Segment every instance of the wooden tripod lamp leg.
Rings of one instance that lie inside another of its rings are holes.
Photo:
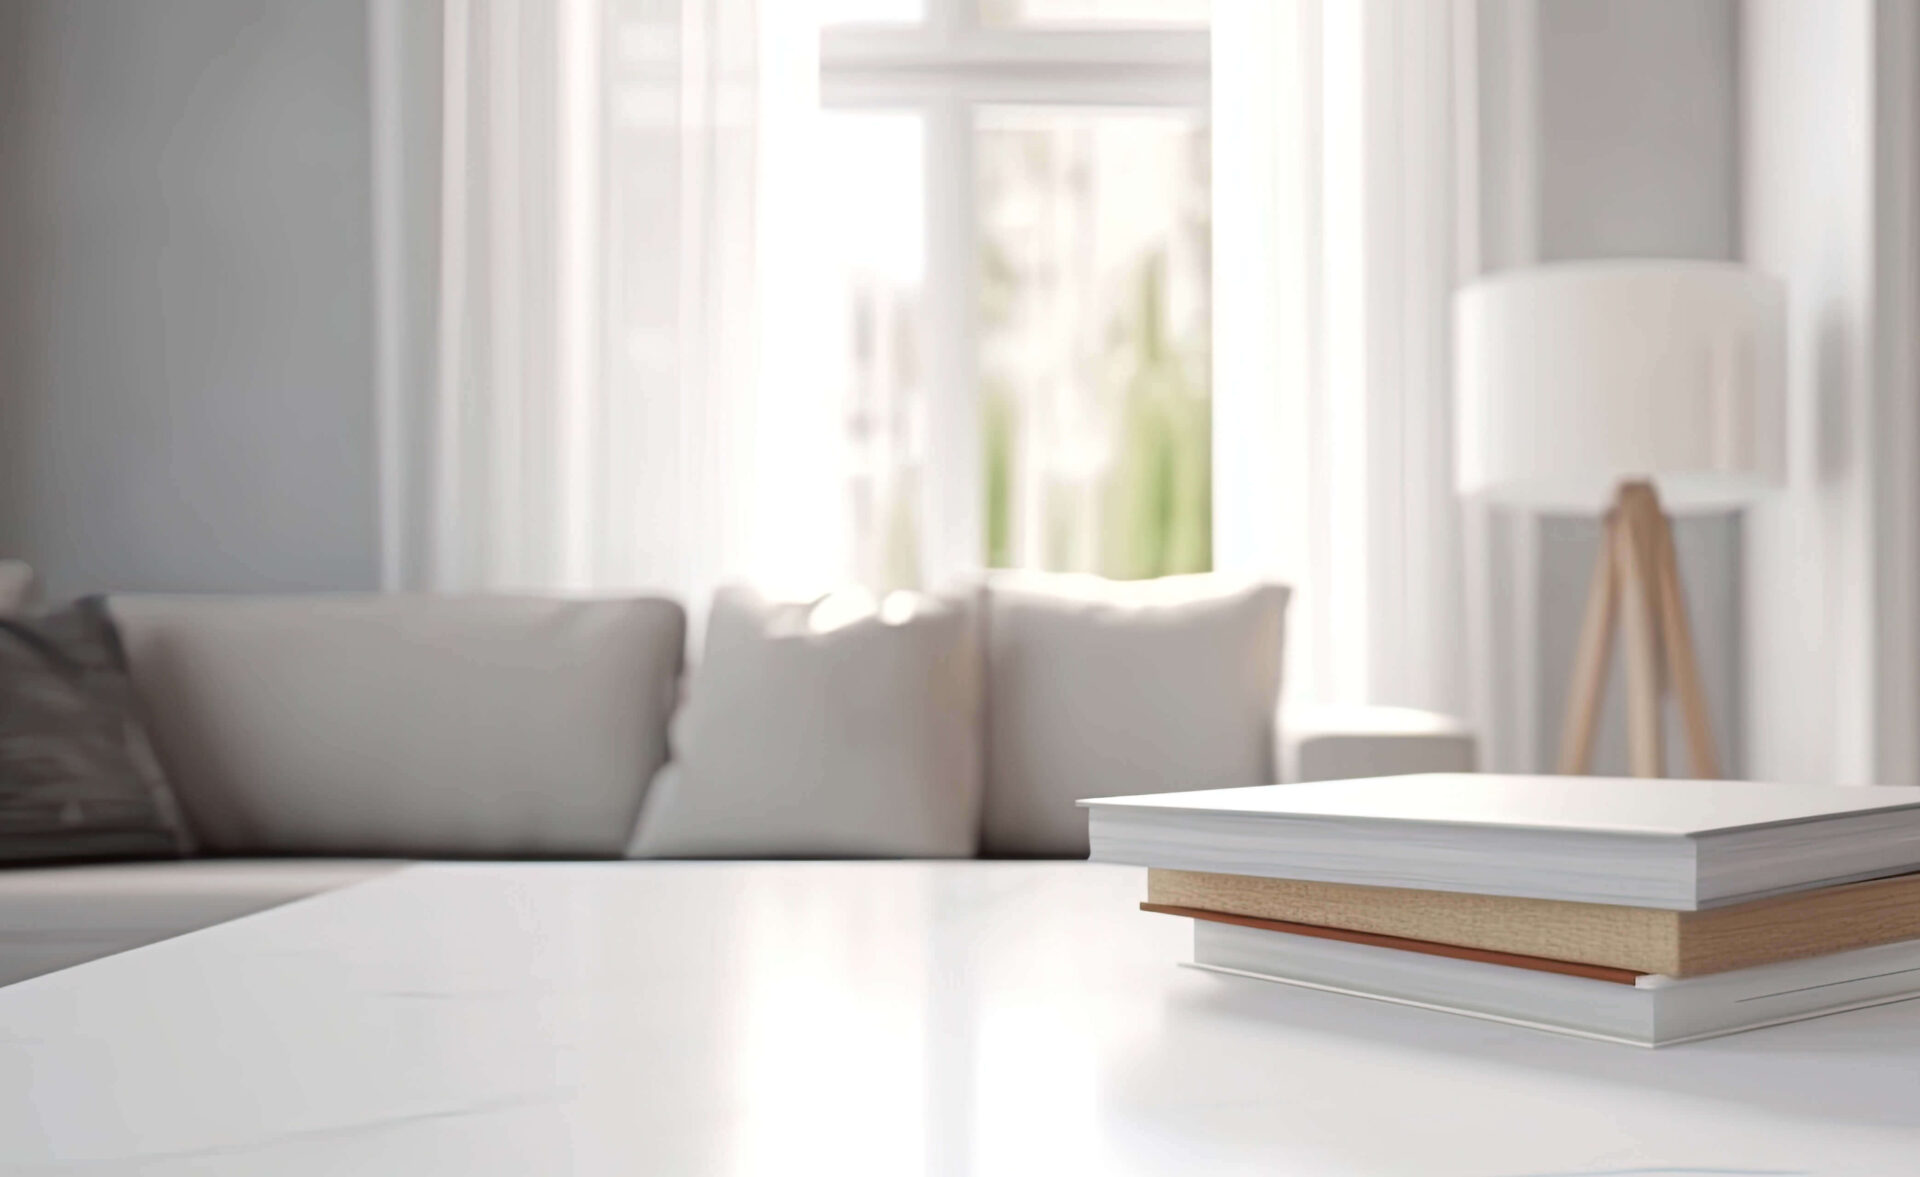
[[[1664,758],[1661,706],[1661,637],[1649,538],[1649,522],[1651,487],[1630,483],[1622,486],[1618,512],[1620,525],[1615,529],[1616,561],[1621,573],[1622,626],[1626,649],[1627,718],[1630,768],[1635,777],[1663,776]]]
[[[1706,698],[1685,605],[1670,524],[1651,482],[1623,482],[1608,514],[1586,606],[1565,713],[1558,769],[1563,775],[1588,773],[1609,667],[1614,629],[1623,628],[1626,645],[1627,715],[1631,772],[1640,777],[1664,776],[1663,698],[1670,683],[1678,699],[1693,776],[1705,779],[1718,778],[1719,769]]]
[[[1607,516],[1592,575],[1563,722],[1558,772],[1571,775],[1584,774],[1590,770],[1592,751],[1609,668],[1618,597],[1614,537],[1618,514],[1616,510]]]
[[[1656,515],[1656,583],[1669,676],[1674,687],[1689,748],[1689,767],[1693,776],[1700,779],[1719,779],[1720,772],[1710,718],[1685,604],[1670,523],[1663,513]]]

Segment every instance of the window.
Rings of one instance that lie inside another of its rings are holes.
[[[924,584],[978,565],[1086,571],[1127,578],[1203,570],[1211,566],[1210,217],[1206,0],[826,0],[822,41],[823,163],[836,193],[823,222],[833,366],[849,458],[846,490],[857,574],[878,589]]]

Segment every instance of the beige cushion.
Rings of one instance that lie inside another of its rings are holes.
[[[226,921],[382,874],[400,865],[388,862],[333,860],[204,860],[0,871],[0,986]]]
[[[675,698],[684,640],[684,615],[673,602],[652,599],[575,601],[480,597],[346,596],[338,597],[117,597],[112,600],[157,751],[193,828],[212,852],[485,857],[619,855],[647,782],[665,758],[665,728]]]
[[[0,559],[0,615],[25,611],[36,603],[38,583],[32,568],[22,560]]]
[[[715,595],[701,664],[690,678],[687,702],[673,725],[674,762],[661,772],[648,797],[631,851],[637,857],[971,856],[975,849],[979,808],[979,654],[972,601],[893,597],[878,613],[862,609],[839,625],[831,615],[839,603],[773,602],[748,589],[724,589]]]
[[[988,584],[987,775],[982,852],[989,854],[1085,857],[1088,847],[1085,814],[1073,804],[1084,797],[1258,785],[1275,780],[1272,750],[1287,588],[1211,574],[1129,583],[1031,573],[997,577]]]

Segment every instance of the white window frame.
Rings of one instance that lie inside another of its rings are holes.
[[[927,20],[911,24],[836,25],[823,29],[820,48],[820,98],[826,110],[881,109],[919,112],[925,123],[926,301],[923,325],[931,440],[925,455],[921,561],[929,586],[981,567],[985,556],[982,429],[977,363],[977,222],[969,195],[975,190],[974,110],[986,105],[1185,109],[1204,119],[1210,116],[1210,32],[1203,27],[1039,25],[1011,28],[982,26],[976,0],[927,0]]]

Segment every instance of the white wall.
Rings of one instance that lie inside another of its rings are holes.
[[[56,595],[100,589],[244,590],[372,587],[377,579],[370,122],[365,5],[339,0],[0,0],[0,550],[38,564]]]
[[[1920,451],[1912,382],[1914,89],[1915,25],[1905,0],[1840,0],[1814,5],[1794,0],[1747,0],[1742,41],[1744,250],[1749,261],[1786,279],[1789,287],[1789,484],[1786,493],[1751,513],[1746,551],[1749,757],[1754,774],[1778,779],[1913,783],[1916,707],[1914,461]]]

